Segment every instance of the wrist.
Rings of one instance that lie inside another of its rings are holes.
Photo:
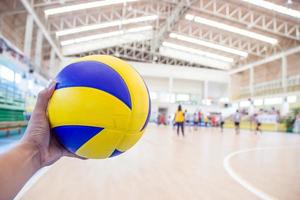
[[[41,153],[40,148],[36,144],[25,141],[21,141],[17,146],[16,148],[20,151],[20,155],[21,154],[27,158],[32,165],[32,168],[35,170],[37,170],[43,167],[42,164]]]

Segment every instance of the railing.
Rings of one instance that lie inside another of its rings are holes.
[[[282,81],[280,80],[275,80],[271,81],[262,83],[256,84],[253,86],[254,96],[258,96],[275,94],[279,94],[283,92],[284,92],[284,88],[282,86]],[[287,80],[287,92],[300,91],[300,75],[296,75],[296,76],[289,77]],[[251,96],[249,85],[245,87],[240,87],[240,88],[239,92],[233,95],[233,99],[239,99],[252,97]]]
[[[289,92],[296,91],[300,91],[300,75],[296,75],[298,76],[293,76],[289,78],[288,77],[287,84],[287,89]]]

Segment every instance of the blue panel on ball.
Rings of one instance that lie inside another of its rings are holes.
[[[117,156],[123,153],[123,152],[120,151],[116,149],[114,151],[109,157],[112,157]]]
[[[147,90],[148,98],[148,105],[149,103],[148,108],[148,112],[146,120],[141,130],[139,131],[143,131],[146,127],[150,118],[151,110],[151,104],[150,95],[147,87],[145,83],[145,85]]]
[[[64,125],[66,126],[61,126],[53,128],[52,130],[58,139],[61,144],[71,152],[74,153],[85,143],[89,140],[94,136],[103,130],[103,128],[99,127],[82,126],[78,125]]]
[[[73,63],[67,66],[60,72],[56,78],[57,84],[56,89],[66,88],[67,87],[89,87],[101,90],[106,92],[114,96],[119,99],[124,103],[131,109],[132,107],[130,95],[128,88],[125,82],[121,76],[112,68],[102,63],[94,61],[83,61],[79,62]]]

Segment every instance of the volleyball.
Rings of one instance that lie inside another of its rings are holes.
[[[48,113],[51,129],[58,140],[63,146],[71,152],[82,157],[100,159],[116,156],[126,151],[134,145],[140,139],[144,132],[148,122],[151,108],[151,104],[147,87],[141,76],[126,62],[113,56],[103,55],[94,55],[81,58],[63,68],[56,78],[57,85],[48,106]]]

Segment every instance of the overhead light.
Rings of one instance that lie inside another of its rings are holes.
[[[111,5],[120,4],[124,3],[138,1],[136,0],[104,0],[102,1],[96,1],[84,3],[74,5],[58,7],[59,8],[53,8],[45,10],[44,12],[46,16],[58,14],[75,11],[92,8],[107,6]]]
[[[144,27],[139,27],[125,30],[121,30],[110,32],[98,34],[82,37],[77,38],[63,41],[61,41],[61,45],[63,46],[70,45],[78,43],[86,42],[87,41],[99,39],[106,38],[114,36],[122,35],[126,33],[132,33],[145,31],[150,30],[152,30],[152,26],[142,26]]]
[[[222,23],[208,19],[197,16],[191,15],[192,14],[187,14],[185,17],[185,19],[196,22],[202,24],[220,29],[238,34],[255,39],[272,44],[273,45],[277,44],[278,42],[278,40],[264,35],[249,31],[232,26]]]
[[[220,60],[226,62],[232,62],[234,61],[233,58],[231,58],[223,56],[216,54],[211,53],[202,51],[197,49],[191,48],[176,44],[168,42],[163,42],[163,46],[179,50],[187,52],[194,54],[196,54],[214,59]]]
[[[270,10],[286,15],[297,18],[300,18],[300,11],[296,10],[290,8],[275,4],[274,3],[263,0],[242,0],[242,1],[261,7]],[[292,3],[292,1],[288,1],[288,3]]]
[[[57,37],[66,35],[78,33],[88,31],[104,28],[106,28],[116,26],[124,25],[128,24],[141,22],[148,21],[156,20],[159,17],[156,15],[149,15],[151,16],[146,16],[128,19],[111,21],[112,22],[107,22],[99,24],[91,25],[80,27],[69,29],[55,32]]]
[[[230,48],[220,45],[205,41],[197,39],[190,37],[175,33],[170,33],[169,37],[188,42],[203,46],[219,50],[234,54],[244,57],[247,57],[249,53],[245,52],[231,48]]]

